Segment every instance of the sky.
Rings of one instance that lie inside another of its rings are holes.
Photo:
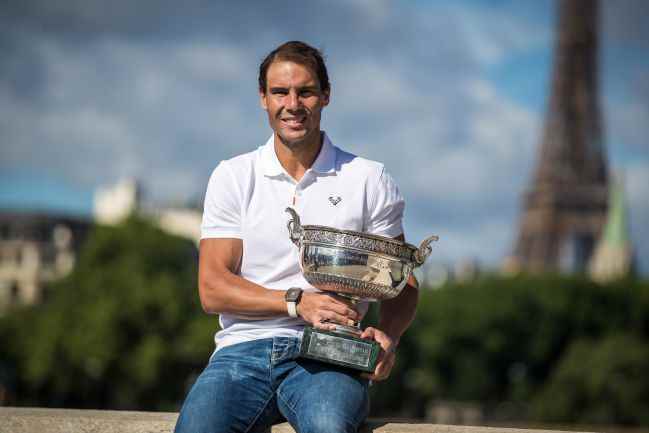
[[[446,263],[475,259],[485,267],[497,267],[513,247],[522,195],[530,183],[547,103],[556,20],[556,3],[548,0],[466,0],[426,1],[338,0],[301,2],[250,2],[188,1],[8,0],[0,12],[0,201],[0,208],[40,209],[83,215],[91,214],[93,190],[131,176],[141,181],[147,201],[160,205],[201,201],[210,173],[219,161],[260,147],[270,135],[265,113],[260,109],[257,91],[257,65],[269,51],[286,40],[303,40],[324,50],[332,86],[331,104],[324,110],[322,126],[338,147],[384,163],[406,197],[405,238],[415,244],[431,233],[441,236],[431,260]],[[642,0],[601,2],[600,88],[606,152],[610,168],[623,175],[630,217],[630,227],[642,273],[649,274],[649,25],[649,2]]]

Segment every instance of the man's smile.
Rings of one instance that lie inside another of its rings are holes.
[[[306,115],[301,115],[303,116],[296,116],[290,117],[280,118],[281,122],[290,127],[299,127],[303,126],[306,120]]]

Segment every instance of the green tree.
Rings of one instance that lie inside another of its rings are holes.
[[[492,419],[533,419],[541,421],[603,421],[627,424],[648,424],[639,414],[639,408],[648,404],[649,383],[637,376],[649,346],[649,283],[636,280],[619,281],[608,285],[600,285],[583,278],[550,276],[534,277],[521,276],[516,278],[487,277],[467,284],[450,284],[439,290],[422,290],[416,319],[401,341],[393,374],[389,381],[372,388],[374,415],[424,416],[429,405],[437,399],[480,403]],[[573,345],[583,340],[592,342],[588,353],[600,360],[593,370],[577,367],[587,363],[585,348],[573,353]],[[577,377],[588,392],[584,405],[574,403],[583,400],[568,384]],[[603,405],[617,408],[605,417],[593,417]],[[566,397],[553,399],[559,393]]]
[[[117,227],[97,227],[83,247],[74,270],[69,276],[48,288],[46,303],[12,312],[0,322],[0,336],[6,356],[4,369],[12,379],[7,381],[15,397],[15,404],[25,405],[130,409],[174,409],[182,399],[191,378],[206,362],[213,345],[212,336],[217,327],[217,318],[202,313],[197,296],[197,252],[193,243],[164,233],[144,220],[132,218]]]
[[[600,340],[580,339],[572,343],[549,379],[534,400],[534,415],[536,419],[558,422],[602,423],[611,425],[617,423],[639,425],[649,425],[649,414],[646,409],[649,404],[649,377],[646,370],[649,365],[649,345],[644,341],[636,337],[624,334],[608,336]]]

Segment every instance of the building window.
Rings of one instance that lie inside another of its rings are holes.
[[[11,284],[9,295],[9,305],[14,305],[18,302],[19,298],[19,289],[18,284],[15,282]]]

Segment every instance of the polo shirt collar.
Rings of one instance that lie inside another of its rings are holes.
[[[271,137],[267,140],[266,144],[262,147],[261,154],[261,159],[263,167],[263,171],[265,175],[270,177],[279,176],[286,173],[284,169],[281,165],[278,159],[274,149],[274,137],[272,134]]]
[[[323,132],[323,141],[321,149],[318,155],[311,168],[314,171],[322,174],[334,172],[335,170],[336,154],[335,149],[333,145],[329,139],[326,133]]]
[[[321,149],[311,168],[315,172],[323,174],[328,173],[335,172],[336,150],[325,132],[323,132],[323,141]],[[263,171],[265,175],[270,177],[279,176],[286,173],[278,159],[274,147],[274,136],[271,136],[262,148],[261,155],[263,166]]]

